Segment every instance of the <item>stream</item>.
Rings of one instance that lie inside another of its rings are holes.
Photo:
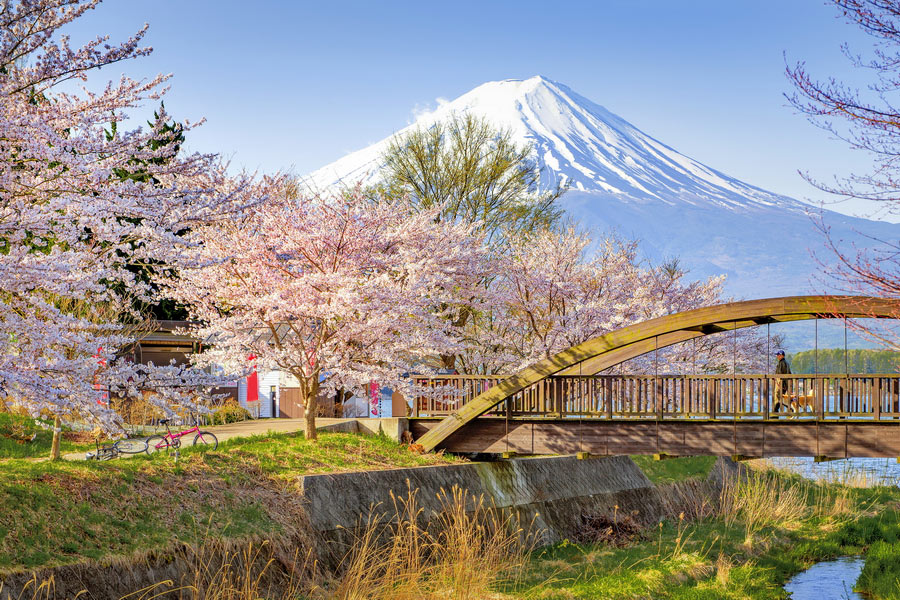
[[[900,465],[894,458],[853,458],[817,463],[811,458],[791,457],[767,458],[775,467],[791,471],[809,479],[834,483],[842,483],[859,487],[869,487],[881,485],[890,486],[900,486]]]
[[[833,561],[821,562],[798,574],[785,584],[784,589],[789,593],[792,600],[863,600],[862,596],[852,591],[853,586],[858,578],[865,562],[863,557],[843,557]]]
[[[789,470],[811,480],[865,487],[880,486],[900,486],[900,466],[896,459],[876,458],[855,458],[817,463],[811,458],[770,458],[770,462],[778,468]],[[864,557],[853,556],[819,563],[793,577],[784,587],[793,600],[862,600],[863,596],[851,591],[865,563]]]

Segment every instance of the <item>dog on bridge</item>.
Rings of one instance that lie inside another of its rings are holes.
[[[814,402],[816,397],[815,388],[804,394],[785,394],[776,400],[776,411],[779,412],[781,408],[788,408],[791,413],[801,413],[810,412],[815,410]]]

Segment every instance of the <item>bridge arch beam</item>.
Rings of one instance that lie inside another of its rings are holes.
[[[584,342],[538,362],[507,378],[475,398],[456,413],[450,415],[416,441],[428,451],[434,450],[453,433],[521,390],[550,376],[562,374],[595,374],[607,368],[650,351],[706,335],[768,323],[819,318],[900,318],[900,300],[863,296],[835,296],[821,295],[783,297],[728,303],[676,313],[634,324]]]

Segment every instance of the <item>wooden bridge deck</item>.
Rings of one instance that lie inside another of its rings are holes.
[[[900,374],[829,374],[783,376],[740,374],[734,375],[551,376],[525,388],[443,440],[439,447],[452,452],[547,454],[583,452],[600,455],[631,454],[780,456],[867,457],[900,457]],[[449,376],[418,381],[424,392],[415,399],[411,431],[416,440],[500,380],[486,377]]]
[[[744,456],[748,457],[797,456],[839,458],[862,457],[900,457],[900,421],[852,421],[834,422],[787,420],[665,420],[637,421],[611,420],[518,419],[507,421],[501,418],[482,417],[477,419],[445,440],[440,447],[454,453],[501,453],[512,452],[526,455],[587,453],[598,455],[640,454]],[[438,424],[439,419],[420,418],[411,420],[411,432],[416,440]]]

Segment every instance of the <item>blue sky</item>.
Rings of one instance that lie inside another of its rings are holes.
[[[784,75],[785,61],[806,60],[812,72],[862,82],[839,52],[844,40],[860,51],[870,48],[870,39],[838,18],[834,8],[817,0],[776,0],[535,2],[458,1],[450,2],[348,1],[296,2],[212,0],[109,0],[68,30],[76,42],[104,32],[119,40],[149,22],[148,44],[155,48],[151,57],[102,70],[102,79],[115,79],[123,71],[134,77],[173,73],[166,106],[176,118],[208,121],[189,135],[190,149],[219,152],[236,166],[267,171],[291,170],[301,175],[389,135],[410,122],[416,110],[435,106],[437,98],[452,99],[486,81],[544,75],[603,105],[666,144],[721,171],[772,191],[815,201],[829,199],[803,181],[796,171],[805,170],[820,178],[867,168],[869,159],[814,127],[788,106],[783,94],[791,89]],[[863,207],[840,203],[829,208],[853,214],[869,212]]]

